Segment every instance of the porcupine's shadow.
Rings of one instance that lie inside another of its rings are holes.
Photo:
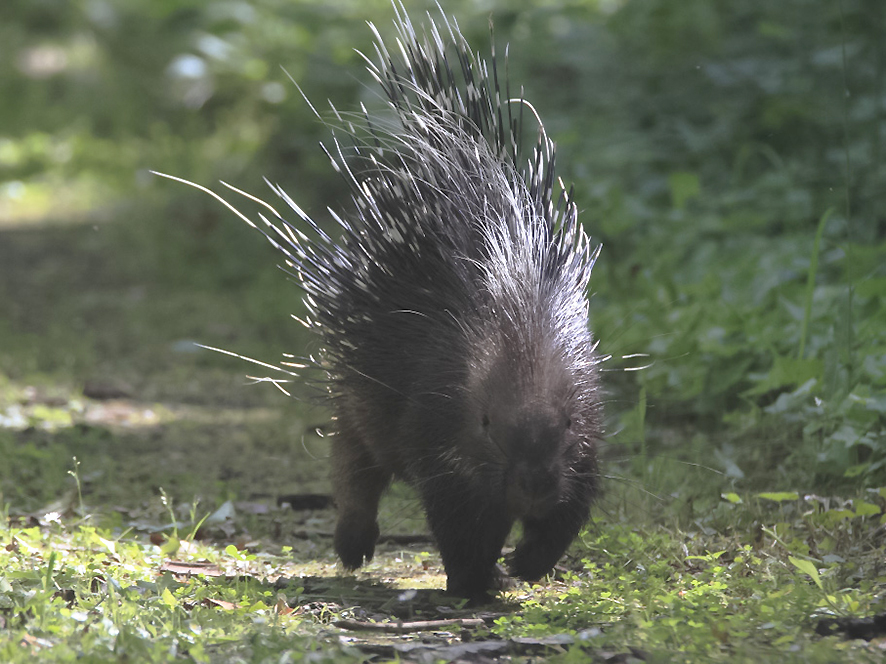
[[[465,600],[445,593],[442,589],[396,587],[379,579],[371,578],[359,578],[355,575],[282,577],[273,583],[273,589],[286,595],[291,608],[299,611],[303,614],[312,614],[321,617],[326,614],[347,609],[350,619],[360,621],[380,621],[388,617],[395,620],[425,620],[459,618],[475,615],[478,607],[468,605]],[[519,609],[519,603],[507,602],[492,597],[489,603],[483,605],[483,610],[498,613],[509,613]]]

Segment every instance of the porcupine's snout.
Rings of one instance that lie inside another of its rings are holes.
[[[538,517],[549,511],[559,501],[563,463],[561,456],[567,430],[566,419],[552,409],[535,407],[520,413],[512,422],[502,425],[490,424],[489,431],[494,444],[507,449],[504,483],[506,503],[513,518]]]

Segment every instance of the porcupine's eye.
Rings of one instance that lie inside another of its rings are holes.
[[[490,420],[488,414],[484,413],[482,417],[482,421],[481,421],[484,431],[488,432],[488,431],[490,424]]]
[[[572,419],[571,417],[567,417],[565,422],[565,426],[566,430],[571,430],[572,426]]]

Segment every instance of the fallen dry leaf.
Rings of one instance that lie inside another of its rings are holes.
[[[224,571],[213,563],[204,562],[165,561],[160,568],[160,572],[170,572],[171,574],[193,576],[200,575],[215,577],[224,575]]]

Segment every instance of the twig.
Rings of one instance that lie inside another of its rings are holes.
[[[340,620],[332,623],[337,627],[354,631],[373,631],[389,633],[407,633],[421,631],[432,631],[451,627],[472,628],[480,627],[485,624],[483,620],[478,618],[471,618],[467,619],[452,619],[424,621],[379,623],[351,620]]]

